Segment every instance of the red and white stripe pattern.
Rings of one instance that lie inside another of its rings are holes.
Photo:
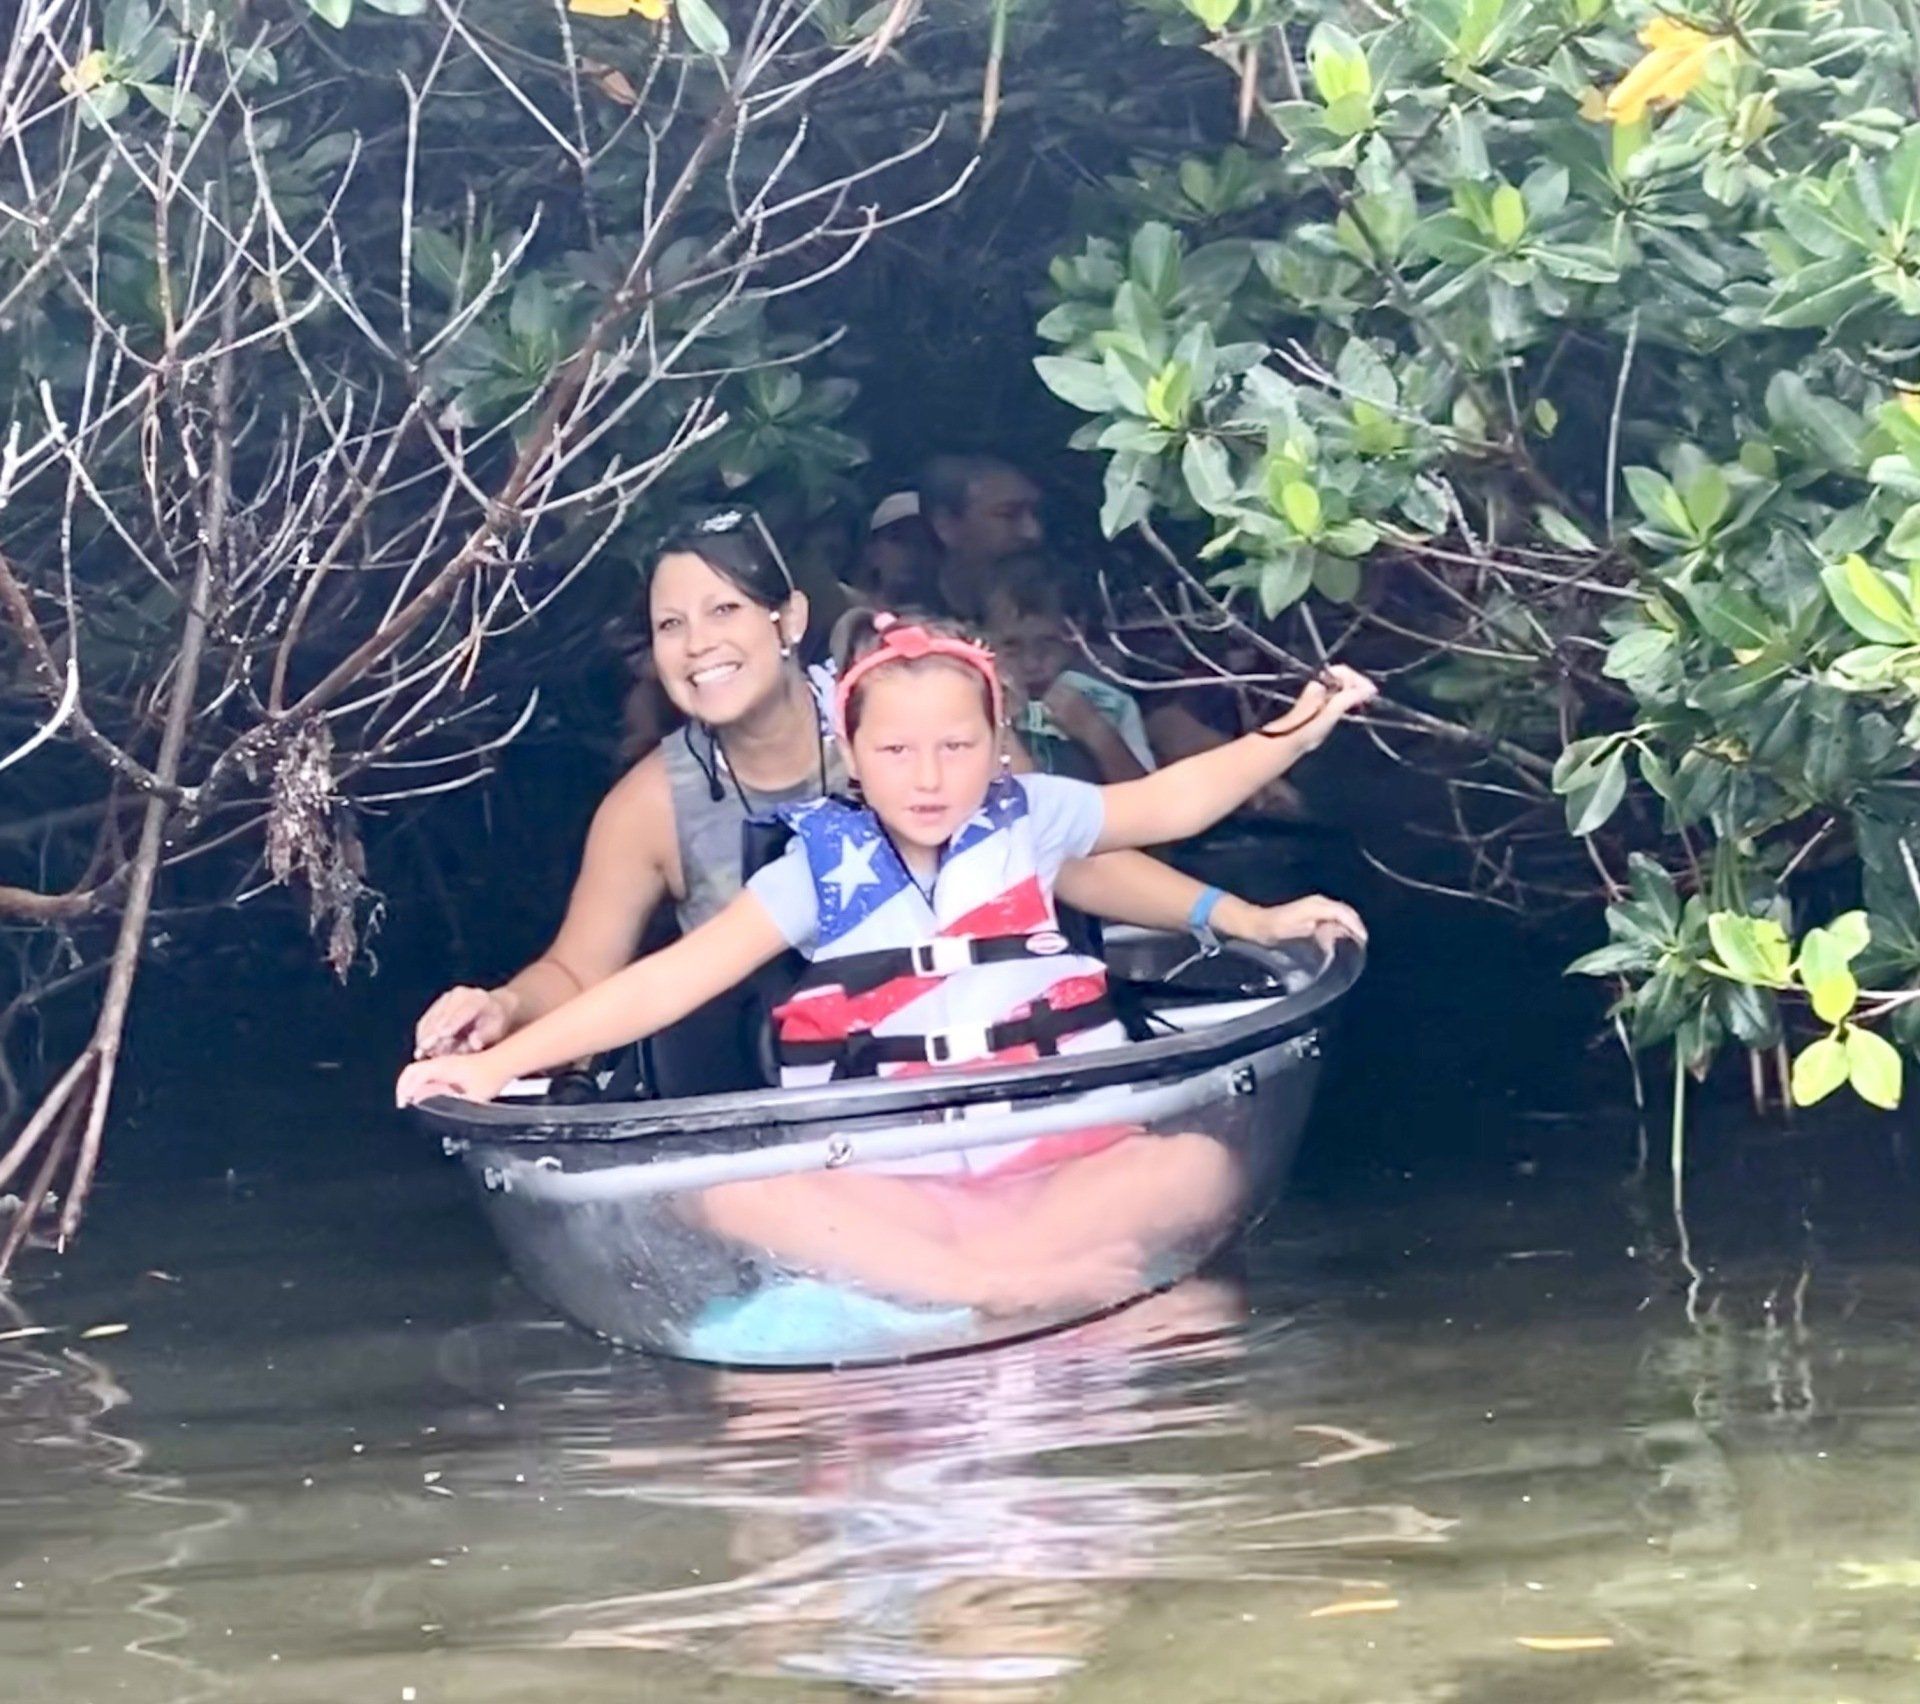
[[[1015,779],[996,780],[982,808],[949,843],[929,903],[871,812],[831,799],[791,813],[814,879],[819,916],[814,962],[945,938],[980,938],[1058,933],[1049,871],[1041,872],[1026,792]],[[945,976],[901,976],[856,995],[825,985],[799,994],[776,1013],[783,1041],[839,1040],[861,1032],[947,1036],[953,1064],[1033,1059],[1039,1052],[1032,1044],[988,1053],[978,1033],[987,1026],[1021,1018],[1043,997],[1057,1009],[1086,1005],[1105,994],[1105,968],[1098,960],[1070,952],[1062,941],[1059,954],[961,968]],[[1077,1053],[1123,1043],[1121,1026],[1110,1022],[1060,1040],[1061,1053]],[[816,1083],[829,1077],[829,1065],[783,1067],[784,1083]],[[931,1070],[925,1063],[883,1066],[886,1075]]]

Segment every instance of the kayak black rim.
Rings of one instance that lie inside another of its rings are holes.
[[[1335,942],[1308,987],[1272,999],[1255,1012],[1195,1031],[1181,1032],[1083,1055],[911,1078],[871,1079],[793,1088],[763,1088],[697,1097],[564,1106],[521,1103],[474,1103],[437,1096],[412,1109],[416,1122],[432,1135],[500,1145],[611,1142],[749,1128],[762,1131],[827,1121],[897,1118],[988,1102],[1029,1102],[1215,1068],[1312,1029],[1357,980],[1366,962],[1360,946],[1343,938]],[[1277,975],[1290,967],[1290,960],[1264,949],[1231,942],[1227,950]],[[1222,1003],[1246,997],[1222,990]]]

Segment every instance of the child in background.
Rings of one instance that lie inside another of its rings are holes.
[[[988,634],[1016,705],[1013,723],[1041,770],[1105,784],[1134,780],[1158,767],[1138,705],[1123,689],[1073,665],[1080,654],[1069,631],[1057,567],[1036,552],[1010,558],[1002,564],[986,599]]]
[[[793,948],[812,964],[777,1018],[783,1081],[798,1083],[1042,1057],[1123,1045],[1099,962],[1073,954],[1059,933],[1052,888],[1062,863],[1097,851],[1162,844],[1203,832],[1324,740],[1375,688],[1349,668],[1309,687],[1287,717],[1220,749],[1116,787],[1006,772],[1004,696],[992,653],[948,622],[905,623],[887,615],[855,615],[836,690],[842,749],[865,804],[823,800],[793,812],[794,841],[714,919],[484,1051],[414,1062],[396,1086],[401,1105],[445,1092],[489,1101],[513,1078],[647,1037]],[[1211,1138],[1105,1130],[1058,1134],[952,1154],[969,1182],[1017,1187],[966,1191],[944,1181],[848,1172],[730,1185],[708,1192],[713,1227],[811,1268],[833,1270],[904,1300],[956,1301],[1013,1312],[1078,1285],[1097,1296],[1124,1289],[1142,1253],[1211,1218],[1230,1183],[1231,1159]],[[1317,897],[1264,911],[1210,890],[1193,924],[1264,941],[1326,928],[1362,934],[1350,909]]]
[[[880,610],[932,606],[937,599],[938,543],[923,517],[919,495],[911,490],[896,492],[883,499],[873,512],[856,561],[853,583],[861,598]]]

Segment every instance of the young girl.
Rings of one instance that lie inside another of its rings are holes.
[[[1206,830],[1325,739],[1342,717],[1374,696],[1372,683],[1348,668],[1308,688],[1289,715],[1255,734],[1117,787],[1008,772],[1001,743],[1005,704],[991,652],[949,624],[857,615],[835,697],[843,750],[861,805],[824,800],[795,811],[793,843],[711,921],[480,1053],[416,1061],[396,1086],[402,1106],[442,1093],[491,1100],[512,1078],[643,1038],[742,980],[792,946],[813,963],[777,1017],[783,1081],[796,1082],[1019,1059],[1121,1044],[1098,962],[1073,955],[1056,929],[1052,884],[1063,862],[1099,851],[1176,841]],[[1230,1161],[1210,1139],[1103,1131],[967,1155],[969,1176],[1011,1187],[963,1195],[919,1180],[849,1173],[725,1186],[705,1203],[711,1229],[772,1249],[788,1262],[843,1272],[899,1298],[1017,1309],[1125,1293],[1143,1252],[1216,1213]],[[1348,908],[1319,898],[1263,913],[1208,889],[1190,921],[1266,939],[1323,926],[1360,933]]]

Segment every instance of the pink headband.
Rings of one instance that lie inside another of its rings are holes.
[[[872,670],[885,664],[940,657],[958,661],[978,672],[988,685],[993,726],[998,730],[1004,719],[1003,693],[992,650],[977,642],[932,633],[918,623],[903,623],[892,613],[882,613],[874,618],[875,631],[880,635],[880,643],[852,664],[838,680],[835,703],[837,731],[844,742],[847,736],[847,717],[852,695],[859,681]]]

